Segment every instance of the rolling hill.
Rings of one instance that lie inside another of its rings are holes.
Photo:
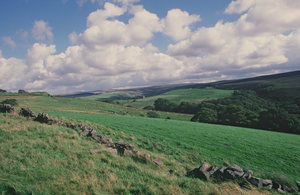
[[[60,96],[67,97],[89,97],[89,99],[110,100],[124,99],[138,97],[149,97],[163,94],[173,90],[184,89],[201,89],[209,87],[219,89],[229,90],[246,89],[251,89],[264,88],[271,87],[275,89],[296,89],[296,97],[300,96],[299,90],[300,76],[300,71],[295,71],[291,72],[277,74],[262,76],[251,78],[240,79],[234,80],[228,80],[220,81],[209,83],[204,83],[196,84],[198,83],[184,84],[180,84],[166,85],[147,87],[138,88],[122,89],[100,90],[91,92],[87,92],[71,94],[62,95]],[[115,94],[120,95],[119,98],[114,96]],[[127,93],[131,95],[121,95]],[[105,95],[102,99],[101,95]],[[111,94],[112,98],[108,95]]]
[[[68,121],[77,121],[94,127],[98,132],[115,140],[122,140],[130,142],[138,149],[147,153],[163,162],[165,166],[159,167],[148,160],[129,155],[124,157],[115,156],[106,151],[95,153],[88,152],[89,149],[104,147],[81,135],[72,129],[55,125],[47,125],[38,123],[14,114],[0,114],[0,146],[1,150],[0,165],[0,189],[7,192],[27,194],[31,193],[58,194],[82,193],[95,194],[213,194],[266,194],[270,192],[262,190],[258,191],[252,187],[248,189],[240,187],[236,184],[230,182],[217,184],[186,177],[186,172],[198,166],[204,162],[219,166],[233,164],[238,164],[245,169],[252,169],[256,176],[268,178],[294,185],[294,181],[300,180],[300,176],[298,172],[300,163],[300,137],[296,135],[220,125],[215,125],[176,120],[166,120],[167,115],[182,120],[189,116],[170,113],[159,112],[162,118],[150,118],[140,116],[147,111],[114,105],[97,101],[80,99],[44,96],[27,96],[1,96],[0,99],[15,98],[20,105],[15,108],[29,107],[36,112],[48,112],[52,118]],[[176,174],[170,174],[169,170],[174,170]]]

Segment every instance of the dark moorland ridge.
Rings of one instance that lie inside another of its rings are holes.
[[[121,89],[99,90],[87,92],[82,92],[70,94],[58,95],[64,97],[84,97],[93,95],[97,94],[121,91],[137,91],[141,92],[141,95],[146,96],[153,96],[165,93],[172,90],[180,89],[195,88],[199,88],[214,87],[222,89],[241,89],[251,83],[256,84],[268,82],[274,83],[280,80],[280,79],[297,78],[300,80],[300,71],[294,71],[292,72],[282,73],[278,74],[262,76],[235,80],[227,80],[219,81],[208,83],[198,83],[180,84],[176,84],[162,85],[146,87],[137,88]],[[290,83],[295,85],[290,87],[294,87],[298,84],[295,80],[295,83]]]

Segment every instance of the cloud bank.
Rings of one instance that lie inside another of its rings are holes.
[[[32,36],[40,43],[35,43],[28,49],[26,59],[5,58],[0,54],[0,88],[15,90],[22,88],[29,90],[44,90],[54,93],[60,93],[107,88],[150,85],[166,83],[195,82],[204,82],[223,79],[228,79],[266,74],[298,69],[300,58],[298,54],[300,47],[300,2],[293,0],[242,0],[232,1],[224,12],[228,14],[238,14],[239,18],[232,22],[219,21],[212,27],[191,28],[197,23],[201,25],[201,15],[193,15],[179,9],[170,9],[165,17],[161,18],[145,9],[142,5],[138,5],[136,0],[116,0],[111,2],[106,2],[103,8],[93,12],[88,16],[86,29],[80,33],[70,33],[69,38],[72,44],[63,53],[56,53],[56,45],[44,43],[51,40],[53,36],[50,25],[43,21],[36,21],[32,30]],[[159,33],[168,37],[174,42],[168,46],[168,51],[164,54],[150,42]],[[128,13],[130,17],[127,22],[121,21],[118,17]]]

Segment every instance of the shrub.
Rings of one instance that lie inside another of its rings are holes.
[[[147,112],[147,116],[151,118],[160,118],[159,114],[155,112],[151,111],[149,112]]]
[[[0,103],[5,104],[9,104],[13,106],[17,106],[18,104],[16,99],[7,99],[3,101]]]

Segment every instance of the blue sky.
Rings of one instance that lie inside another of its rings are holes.
[[[2,0],[0,3],[0,23],[2,27],[0,33],[0,37],[9,36],[14,40],[19,41],[19,46],[14,48],[10,48],[2,41],[0,45],[1,46],[2,54],[7,57],[25,57],[27,49],[34,41],[29,36],[29,40],[22,41],[20,33],[23,31],[30,32],[35,20],[44,20],[52,27],[52,31],[54,35],[53,41],[56,45],[57,52],[64,51],[70,44],[68,36],[71,32],[75,32],[79,33],[85,30],[86,24],[86,20],[89,14],[94,11],[103,7],[104,2],[98,3],[87,2],[81,5],[77,0],[53,0],[49,1],[33,0]],[[234,17],[224,14],[224,11],[231,1],[229,0],[210,1],[188,0],[184,1],[180,0],[143,0],[139,2],[149,11],[155,13],[161,18],[166,16],[168,11],[175,8],[179,8],[192,14],[201,14],[202,21],[194,26],[213,26],[219,19],[230,20]],[[152,41],[155,45],[165,51],[171,40],[164,36],[156,36]],[[125,15],[119,18],[120,20],[125,21],[129,19]]]
[[[15,90],[22,88],[32,91],[39,90],[46,90],[52,93],[62,93],[120,87],[140,86],[188,82],[207,82],[225,79],[233,79],[295,70],[299,70],[300,26],[300,4],[298,0],[213,0],[209,1],[191,0],[112,0],[108,1],[100,0],[53,0],[49,1],[31,0],[1,0],[0,5],[0,88]]]

